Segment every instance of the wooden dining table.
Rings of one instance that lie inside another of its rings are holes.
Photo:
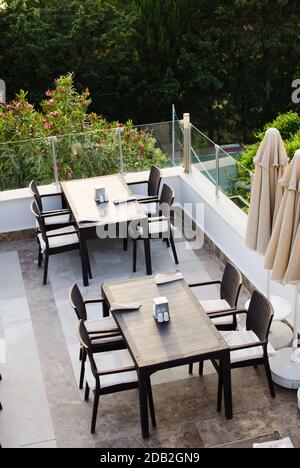
[[[132,195],[123,175],[119,174],[111,175],[79,180],[66,181],[61,183],[64,198],[72,214],[79,233],[81,247],[83,282],[84,286],[88,286],[89,282],[88,271],[88,258],[87,241],[90,239],[120,238],[127,239],[128,229],[129,222],[139,223],[146,222],[148,218],[145,212],[137,200],[116,204],[115,200],[130,198]],[[95,188],[100,186],[104,187],[109,201],[103,203],[99,203],[95,201]],[[150,243],[149,239],[144,238],[147,274],[151,273],[151,266]]]
[[[227,419],[232,419],[232,400],[230,358],[230,349],[204,310],[184,279],[170,283],[158,285],[155,275],[141,278],[114,282],[102,285],[102,291],[105,307],[105,315],[109,314],[111,304],[141,304],[140,309],[135,311],[112,311],[113,316],[123,336],[133,360],[136,366],[139,380],[139,396],[142,434],[144,438],[149,438],[148,405],[147,390],[151,375],[161,370],[176,367],[207,360],[219,360],[224,388],[225,414]],[[170,315],[170,321],[159,325],[153,318],[153,299],[158,297],[166,297],[169,303]]]

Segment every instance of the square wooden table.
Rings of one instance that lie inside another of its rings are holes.
[[[160,370],[213,359],[220,360],[220,368],[223,376],[225,403],[225,412],[228,419],[232,419],[232,405],[230,359],[230,352],[228,346],[209,318],[186,282],[182,280],[158,286],[154,275],[140,278],[106,284],[102,286],[102,292],[105,303],[105,314],[109,313],[110,305],[114,303],[128,304],[135,303],[141,304],[141,308],[137,311],[116,311],[111,313],[119,327],[137,368],[139,379],[139,392],[142,434],[145,439],[149,436],[147,388],[152,374]],[[165,324],[158,324],[153,317],[153,298],[165,296],[169,302],[171,321]]]
[[[115,233],[117,237],[127,238],[127,233],[128,223],[133,222],[140,222],[147,220],[147,216],[139,203],[135,201],[129,203],[115,204],[115,199],[130,197],[132,194],[124,178],[121,174],[116,174],[112,175],[104,176],[94,178],[61,182],[62,190],[66,201],[73,215],[77,227],[79,231],[81,246],[83,278],[84,286],[88,286],[89,282],[88,277],[87,260],[88,256],[87,247],[87,240],[99,237],[103,234],[109,236],[109,229],[115,227]],[[96,202],[94,196],[94,191],[96,186],[101,186],[105,187],[109,202],[101,204]],[[145,239],[145,249],[146,259],[149,259],[150,248],[150,244],[149,240]],[[148,263],[146,271],[150,270]]]

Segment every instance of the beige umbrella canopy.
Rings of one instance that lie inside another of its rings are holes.
[[[265,262],[265,267],[269,270],[273,270],[272,275],[272,279],[286,284],[295,284],[300,283],[300,188],[300,150],[298,150],[288,167],[283,178],[279,182],[280,186],[284,189],[284,193],[275,224],[272,236],[266,253]]]
[[[271,237],[272,231],[282,198],[283,194],[283,188],[277,183],[282,177],[289,161],[280,132],[275,128],[270,128],[267,132],[260,146],[254,161],[256,166],[252,187],[251,202],[250,206],[245,244],[252,250],[257,251],[264,256],[266,251]]]

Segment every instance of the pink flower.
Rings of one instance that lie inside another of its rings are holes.
[[[52,92],[49,90],[46,91],[46,96],[48,97],[52,97]]]
[[[62,93],[65,93],[66,89],[65,87],[61,87],[59,91]]]
[[[33,105],[32,104],[28,104],[28,108],[29,110],[33,110]]]
[[[44,120],[43,123],[44,127],[49,130],[51,129],[51,127],[50,123],[46,120]]]
[[[49,99],[48,102],[48,104],[49,106],[53,104],[54,102],[54,100],[53,99]]]
[[[143,151],[145,147],[146,146],[142,143],[140,143],[139,146]]]
[[[139,160],[142,159],[143,155],[143,154],[139,152],[137,155],[137,159]]]
[[[33,132],[31,132],[33,131],[29,132],[29,136],[32,137],[33,136]]]
[[[83,124],[83,129],[88,129],[89,127],[89,125],[85,124]]]
[[[50,111],[50,116],[53,117],[57,117],[59,115],[58,112],[59,111],[52,111],[51,113]]]

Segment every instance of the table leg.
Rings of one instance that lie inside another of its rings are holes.
[[[80,233],[80,246],[81,256],[82,270],[83,280],[83,284],[85,287],[89,286],[88,269],[88,265],[87,246],[85,237],[83,233]]]
[[[150,437],[149,431],[148,408],[148,379],[147,375],[143,372],[139,370],[139,397],[140,409],[141,429],[143,438],[146,439]]]
[[[221,367],[220,371],[222,375],[224,393],[225,409],[225,415],[228,420],[233,419],[232,396],[231,374],[230,359],[230,353],[229,351],[223,354],[222,360]]]

